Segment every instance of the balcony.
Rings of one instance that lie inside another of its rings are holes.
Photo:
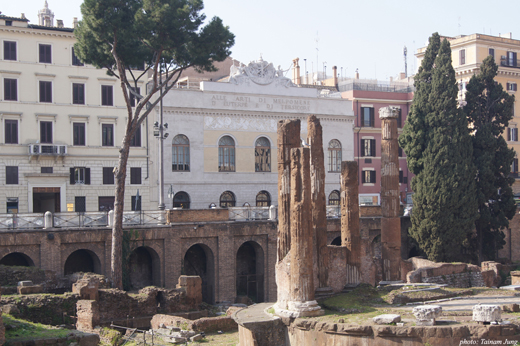
[[[34,156],[63,156],[67,155],[67,145],[46,144],[39,143],[35,144],[29,144],[29,155]]]

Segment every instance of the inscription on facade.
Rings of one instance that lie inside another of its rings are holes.
[[[286,98],[258,97],[240,96],[218,95],[212,95],[211,104],[213,107],[238,108],[244,108],[254,110],[285,111],[310,112],[311,110],[312,100],[302,100]]]

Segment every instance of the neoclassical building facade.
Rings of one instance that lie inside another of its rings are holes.
[[[248,65],[232,66],[229,78],[219,82],[207,81],[200,82],[200,87],[171,90],[163,100],[163,122],[168,124],[169,139],[163,140],[164,161],[164,198],[166,207],[198,208],[240,206],[260,206],[277,205],[277,124],[279,120],[296,118],[301,120],[301,140],[307,142],[307,117],[313,113],[320,119],[323,129],[323,142],[326,170],[326,195],[332,198],[331,205],[339,201],[339,185],[341,161],[354,159],[353,140],[354,115],[351,101],[342,99],[339,94],[320,93],[319,89],[296,86],[270,63],[261,59]],[[156,187],[151,190],[151,201],[158,199],[159,184],[154,180]],[[151,149],[152,157],[158,158],[158,146]],[[158,176],[158,165],[154,164],[152,176]],[[160,120],[160,108],[156,113],[156,121]]]
[[[106,70],[82,64],[73,53],[75,39],[72,28],[65,28],[60,20],[54,26],[54,15],[45,2],[45,8],[39,12],[40,25],[32,25],[25,17],[17,18],[0,14],[0,213],[8,213],[105,211],[112,208],[115,190],[113,168],[118,163],[118,151],[125,129],[126,109],[123,97],[116,78],[107,76]],[[149,164],[147,146],[146,123],[134,139],[129,160],[125,202],[125,209],[130,210],[136,207],[135,199],[138,189],[142,204],[148,204]]]

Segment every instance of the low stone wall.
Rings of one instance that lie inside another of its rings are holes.
[[[451,287],[465,288],[474,287],[484,287],[486,286],[481,272],[464,272],[466,273],[451,274],[439,276],[430,277],[426,277],[422,278],[422,282],[427,283],[446,284]]]
[[[71,332],[69,336],[65,338],[55,338],[37,339],[21,341],[9,341],[8,345],[13,346],[28,346],[43,345],[48,346],[52,345],[61,346],[67,346],[73,344],[83,346],[95,346],[99,345],[100,339],[99,335],[90,333],[84,333],[75,331]]]
[[[3,345],[5,342],[5,329],[2,318],[2,310],[0,307],[0,345]],[[0,298],[2,293],[0,289]]]
[[[214,209],[183,209],[167,210],[166,216],[167,218],[167,223],[197,222],[206,222],[225,221],[229,221],[229,209],[216,208]]]
[[[160,314],[154,315],[151,321],[151,329],[159,329],[161,325],[170,326],[201,332],[207,332],[224,331],[237,330],[238,327],[236,322],[230,316],[208,317],[191,320],[182,317]]]
[[[492,273],[486,273],[486,281],[481,272],[481,268],[475,265],[463,263],[438,263],[420,258],[412,258],[403,262],[401,268],[414,269],[406,273],[406,281],[410,283],[427,283],[446,284],[453,287],[467,288],[468,287],[481,287],[486,286],[486,282],[490,282],[494,281],[489,277]]]
[[[45,271],[39,268],[35,267],[10,266],[0,265],[0,286],[16,286],[19,281],[31,281],[35,284],[40,284],[47,280]]]

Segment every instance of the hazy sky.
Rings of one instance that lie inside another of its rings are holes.
[[[512,32],[515,39],[520,39],[520,22],[518,18],[520,2],[492,2],[488,0],[437,0],[433,1],[413,0],[366,0],[362,1],[332,0],[315,1],[303,0],[265,0],[261,1],[241,0],[205,0],[205,12],[208,18],[218,15],[236,36],[236,42],[232,50],[232,57],[245,63],[259,58],[261,53],[264,60],[288,70],[294,58],[299,57],[302,75],[304,71],[304,59],[307,59],[307,71],[323,71],[324,61],[329,76],[333,65],[338,66],[338,72],[345,77],[354,75],[357,68],[361,77],[385,80],[404,71],[403,47],[408,47],[408,75],[413,74],[417,68],[414,52],[425,45],[429,36],[436,31],[445,36],[455,36],[461,34],[481,33],[495,35]],[[37,24],[37,11],[43,7],[44,0],[4,0],[0,8],[3,15],[18,16],[23,12],[32,24]],[[72,26],[72,17],[81,17],[80,6],[83,0],[48,0],[49,7],[55,14],[55,19],[63,19],[66,27]]]

